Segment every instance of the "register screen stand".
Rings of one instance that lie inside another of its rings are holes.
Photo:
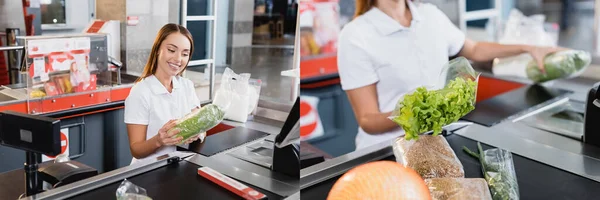
[[[264,167],[272,170],[292,176],[299,176],[299,169],[300,165],[299,160],[299,142],[300,136],[299,134],[300,98],[298,97],[287,118],[280,132],[273,141],[272,139],[268,138],[256,143],[251,144],[237,150],[229,153],[229,155]]]
[[[42,182],[38,174],[38,165],[41,161],[41,154],[53,156],[59,155],[61,151],[60,140],[60,120],[39,116],[30,115],[9,111],[0,112],[0,137],[1,145],[26,151],[26,162],[24,167],[26,180],[26,195],[29,196],[42,192]]]

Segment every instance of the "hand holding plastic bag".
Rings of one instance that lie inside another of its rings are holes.
[[[457,121],[462,117],[474,109],[476,98],[477,82],[480,74],[475,71],[465,57],[459,57],[449,62],[443,69],[440,75],[438,85],[434,88],[442,88],[435,90],[433,88],[419,87],[414,91],[406,94],[399,100],[392,114],[389,118],[402,127],[405,131],[405,137],[407,140],[418,139],[420,134],[432,131],[435,136],[441,133],[443,127]]]
[[[138,186],[125,179],[117,189],[116,192],[116,196],[117,200],[151,200],[151,198],[147,196],[146,190],[145,189]]]
[[[198,109],[197,109],[188,114],[184,117],[176,121],[176,126],[167,131],[170,133],[173,131],[178,130],[180,132],[173,136],[173,138],[182,137],[181,144],[182,144],[190,138],[198,136],[200,134],[204,134],[209,130],[221,123],[224,118],[224,111],[218,106],[214,104],[210,104]],[[203,143],[204,137],[200,136],[201,141]]]
[[[564,50],[566,51],[561,51],[547,55],[544,59],[545,74],[538,67],[537,63],[532,59],[528,62],[526,70],[527,76],[528,78],[537,83],[558,79],[568,78],[572,78],[581,75],[590,64],[591,62],[591,56],[588,52],[576,50]]]

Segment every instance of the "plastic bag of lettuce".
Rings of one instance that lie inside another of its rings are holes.
[[[477,83],[480,74],[474,70],[467,59],[463,57],[459,57],[450,61],[443,69],[439,77],[438,89],[434,89],[423,86],[418,88],[414,91],[406,94],[399,100],[389,119],[395,122],[405,130],[405,140],[418,139],[418,135],[432,131],[434,136],[442,132],[442,127],[457,121],[475,108]]]
[[[168,131],[169,133],[175,130],[180,130],[180,132],[173,136],[173,138],[182,137],[181,144],[182,144],[188,139],[192,137],[198,136],[200,134],[205,134],[205,132],[218,125],[224,118],[225,113],[222,108],[214,104],[210,104],[197,109],[176,121],[176,125]],[[205,135],[199,138],[203,142]]]
[[[544,66],[547,73],[542,73],[534,59],[527,64],[526,73],[528,78],[537,83],[547,82],[551,80],[567,78],[572,78],[581,75],[586,68],[590,65],[591,61],[591,56],[588,52],[577,50],[566,50],[557,52],[547,55],[544,59]]]

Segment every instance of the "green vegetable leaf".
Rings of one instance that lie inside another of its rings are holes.
[[[196,112],[190,113],[183,118],[177,121],[177,125],[173,128],[168,131],[170,132],[176,129],[180,130],[179,134],[174,135],[173,138],[182,137],[182,143],[188,139],[201,133],[205,132],[219,124],[223,120],[225,112],[217,106],[213,104],[210,104],[201,108]]]
[[[432,130],[434,136],[442,132],[442,127],[457,121],[462,117],[474,109],[476,89],[477,83],[470,79],[465,79],[458,77],[450,82],[445,88],[438,90],[428,90],[424,87],[417,88],[415,92],[405,95],[403,99],[398,102],[398,107],[400,107],[399,114],[391,119],[405,130],[405,139],[409,140],[414,139],[418,139],[418,135]]]

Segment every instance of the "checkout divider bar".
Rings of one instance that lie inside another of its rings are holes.
[[[183,159],[194,154],[193,153],[175,152],[158,158],[161,160],[146,164],[132,165],[102,174],[83,180],[79,181],[57,188],[35,195],[30,196],[24,199],[34,200],[41,199],[63,199],[75,196],[119,181],[165,166],[171,163],[174,158]]]
[[[189,162],[197,165],[214,169],[223,174],[233,178],[268,191],[283,197],[288,197],[292,196],[299,191],[297,181],[281,181],[271,176],[258,172],[254,172],[251,168],[247,168],[247,166],[232,164],[228,162],[223,162],[223,159],[239,159],[237,158],[228,156],[227,153],[240,148],[246,148],[246,145],[243,145],[226,152],[223,152],[211,157],[207,157],[197,154],[185,159]],[[227,157],[225,158],[221,157],[217,158],[219,155]],[[248,144],[252,144],[259,141],[258,140]],[[246,163],[249,165],[256,165],[252,163]],[[239,160],[245,163],[246,161]]]

